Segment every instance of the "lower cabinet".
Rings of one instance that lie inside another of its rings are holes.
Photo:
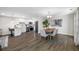
[[[8,47],[8,36],[3,36],[5,37],[0,37],[0,44],[1,48]]]

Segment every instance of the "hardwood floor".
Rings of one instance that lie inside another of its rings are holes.
[[[73,41],[73,37],[64,35],[58,35],[54,38],[51,40],[48,39],[47,41],[45,38],[42,38],[41,40],[40,35],[36,34],[33,33],[35,32],[26,32],[28,33],[24,33],[20,36],[14,37],[9,37],[9,41],[8,45],[10,45],[6,48],[2,49],[2,51],[78,51],[79,49],[79,48],[75,46]]]

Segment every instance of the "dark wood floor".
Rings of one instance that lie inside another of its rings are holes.
[[[42,38],[41,40],[40,35],[36,34],[34,36],[34,32],[26,32],[28,33],[24,33],[20,36],[14,37],[9,37],[9,44],[7,45],[10,45],[6,48],[2,49],[4,51],[78,51],[79,49],[79,48],[75,46],[73,41],[73,37],[64,35],[58,35],[54,38],[51,40],[48,39],[47,41],[45,38]]]

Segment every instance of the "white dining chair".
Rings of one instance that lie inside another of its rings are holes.
[[[46,30],[41,29],[43,30],[40,30],[40,31],[41,40],[43,36],[46,40],[47,39],[47,35],[48,36],[45,31]]]
[[[57,35],[58,29],[55,29],[52,34],[50,34],[51,37],[55,37]]]

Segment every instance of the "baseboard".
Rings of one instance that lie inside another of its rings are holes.
[[[66,35],[74,37],[74,35],[73,34],[61,33],[57,33],[59,34]]]

